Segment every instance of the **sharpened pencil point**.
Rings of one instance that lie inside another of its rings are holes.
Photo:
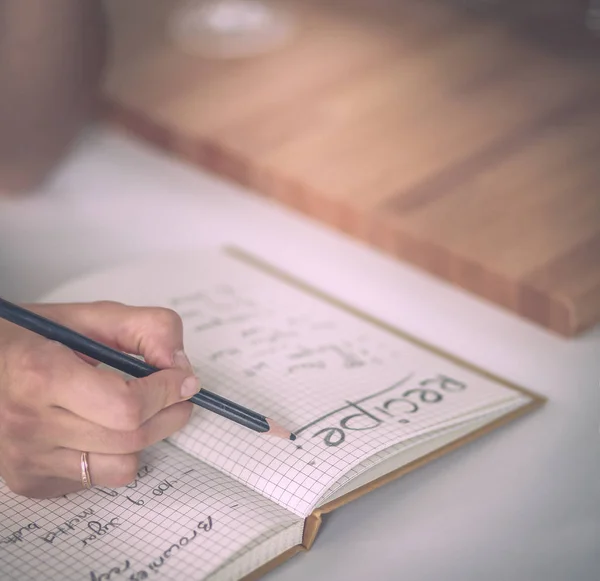
[[[294,433],[290,433],[289,439],[292,441],[296,440],[296,435]]]
[[[267,433],[271,435],[279,437],[284,439],[295,440],[296,436],[278,424],[273,420],[269,418],[265,418],[270,428]]]

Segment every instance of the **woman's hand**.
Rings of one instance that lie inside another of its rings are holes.
[[[113,370],[97,367],[96,363],[58,344],[0,319],[0,475],[14,493],[35,498],[54,497],[82,489],[80,454],[87,451],[92,485],[115,487],[126,485],[135,479],[140,451],[174,433],[186,424],[191,414],[193,403],[185,401],[199,391],[199,384],[184,353],[182,324],[178,315],[169,309],[133,307],[111,302],[85,304],[29,305],[29,309],[105,344],[128,353],[142,355],[148,363],[164,370],[145,378],[128,380]]]

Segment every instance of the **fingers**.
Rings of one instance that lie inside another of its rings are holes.
[[[7,485],[14,493],[32,498],[51,498],[84,489],[81,471],[81,452],[71,449],[60,448],[52,451],[41,457],[39,463],[26,476],[22,473],[8,474],[6,478]],[[139,463],[139,454],[127,454],[121,455],[88,453],[88,469],[91,479],[92,486],[100,486],[110,488],[116,488],[127,485],[134,481],[138,475]],[[55,475],[61,473],[61,478]]]
[[[87,421],[65,410],[56,410],[57,414],[52,429],[52,439],[56,446],[107,454],[129,454],[138,452],[168,437],[185,426],[190,418],[194,405],[189,402],[182,402],[163,409],[135,430],[112,430]]]
[[[67,348],[23,330],[15,330],[9,327],[0,331],[0,474],[12,490],[29,497],[46,498],[82,489],[80,469],[80,449],[89,452],[93,483],[113,488],[129,483],[137,466],[137,454],[145,448],[171,435],[186,424],[194,406],[187,400],[199,391],[199,383],[183,351],[183,333],[180,317],[167,309],[129,307],[117,303],[103,302],[76,305],[35,305],[30,308],[51,319],[122,351],[142,355],[149,363],[162,370],[145,378],[128,380],[113,370],[93,366]]]
[[[111,454],[88,453],[88,468],[93,486],[99,486],[111,488],[115,488],[128,485],[136,479],[139,466],[139,454],[125,454],[119,455]],[[51,474],[56,473],[56,467],[60,465],[61,473],[65,478],[73,482],[77,490],[83,489],[81,478],[81,452],[71,449],[58,449],[50,456],[54,469],[46,465],[42,466],[42,471]]]
[[[147,447],[169,436],[187,424],[194,405],[189,402],[182,402],[169,407],[152,418],[138,430],[131,432],[118,432],[105,429],[90,423],[64,410],[55,410],[61,414],[53,425],[60,425],[62,429],[50,438],[60,444],[64,442],[65,447],[56,447],[48,442],[48,432],[41,430],[18,446],[5,447],[1,461],[11,468],[1,471],[9,487],[15,493],[34,498],[48,498],[83,489],[81,478],[81,451],[88,451],[88,463],[93,485],[111,487],[125,486],[134,480],[138,465],[138,454]]]
[[[82,483],[59,477],[46,477],[38,476],[34,478],[17,475],[13,479],[10,475],[5,478],[8,488],[15,494],[35,499],[45,499],[58,497],[70,493],[79,491],[83,489]]]
[[[110,487],[123,486],[132,481],[137,464],[137,453],[169,436],[183,427],[188,421],[194,406],[190,401],[174,403],[154,415],[136,430],[126,432],[107,429],[87,421],[64,409],[55,408],[51,418],[44,418],[12,406],[3,410],[1,432],[19,436],[18,441],[5,442],[0,457],[0,472],[13,492],[33,498],[47,498],[83,489],[79,464],[73,460],[80,457],[83,450],[90,452],[90,470],[94,484]]]
[[[183,327],[181,319],[173,310],[159,307],[135,307],[109,301],[102,301],[93,303],[38,305],[28,307],[39,313],[98,341],[125,352],[143,356],[148,363],[161,369],[173,367],[178,367],[193,373],[192,367],[184,352],[183,343]]]
[[[49,400],[52,405],[63,408],[88,421],[113,430],[132,431],[139,429],[147,420],[165,408],[186,400],[199,391],[199,384],[195,377],[183,371],[175,369],[161,371],[144,378],[127,380],[111,370],[91,367],[78,359],[69,368],[72,376],[65,379],[65,383],[54,382],[49,388]],[[68,389],[63,388],[68,384]]]

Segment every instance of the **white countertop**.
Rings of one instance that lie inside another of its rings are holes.
[[[233,185],[171,159],[126,137],[97,128],[85,137],[44,189],[27,197],[0,198],[0,295],[13,300],[33,300],[75,275],[158,251],[230,243],[243,247],[330,293],[425,340],[549,398],[546,407],[350,504],[328,517],[313,548],[268,575],[269,581],[343,580],[550,581],[598,581],[600,577],[600,327],[575,340],[564,340],[309,220]]]

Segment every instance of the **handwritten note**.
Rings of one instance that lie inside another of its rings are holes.
[[[293,544],[300,541],[302,523],[280,507],[166,443],[160,443],[146,452],[135,482],[118,489],[97,488],[51,500],[31,500],[16,496],[1,485],[2,519],[0,526],[0,579],[38,580],[49,579],[99,581],[134,581],[156,577],[167,579],[179,578],[204,579],[228,564],[231,558],[286,530],[295,538]],[[254,558],[267,560],[275,556],[267,549]]]
[[[523,399],[520,393],[336,306],[241,259],[217,251],[157,259],[91,277],[69,288],[75,300],[112,299],[136,305],[163,305],[177,310],[184,322],[186,351],[192,358],[205,387],[268,416],[299,434],[295,443],[260,435],[197,407],[189,424],[171,438],[169,442],[303,518],[312,512],[326,492],[369,460],[387,456],[384,452],[414,441],[423,435],[458,426],[467,419],[481,417]]]
[[[459,424],[465,417],[486,413],[491,408],[519,398],[519,394],[469,370],[286,283],[230,257],[219,256],[202,263],[202,274],[166,277],[152,289],[152,301],[178,310],[184,322],[186,346],[205,386],[270,417],[294,431],[299,439],[292,443],[261,436],[198,408],[189,425],[171,439],[174,444],[301,516],[308,516],[324,494],[346,473],[383,451],[435,430]]]

